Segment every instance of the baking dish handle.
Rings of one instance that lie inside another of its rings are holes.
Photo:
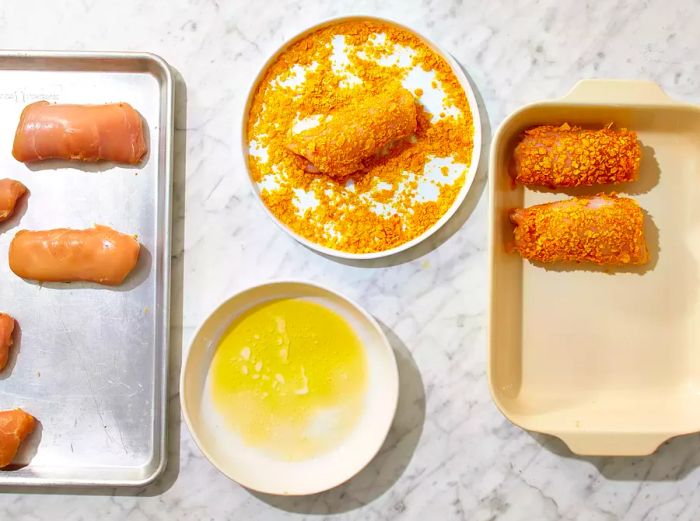
[[[678,103],[666,94],[659,85],[651,81],[629,80],[584,79],[575,84],[573,88],[561,99],[568,102],[587,103],[600,103],[626,105],[635,105],[639,104],[650,105],[673,104]]]
[[[565,432],[555,433],[569,448],[575,454],[586,456],[644,456],[652,454],[664,442],[676,435],[667,433],[618,433],[581,431],[583,432]]]

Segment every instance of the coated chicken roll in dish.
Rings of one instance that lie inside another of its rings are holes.
[[[363,98],[354,103],[342,107],[328,115],[322,115],[322,120],[318,126],[290,135],[290,141],[287,147],[296,154],[304,157],[308,162],[305,171],[312,173],[320,173],[335,177],[343,177],[363,169],[363,161],[378,154],[396,142],[415,133],[417,126],[417,110],[413,95],[407,90],[399,86],[393,86],[377,95]]]
[[[0,371],[4,369],[7,363],[9,356],[9,350],[13,343],[13,334],[15,326],[15,319],[9,315],[0,312]]]
[[[10,269],[21,278],[45,282],[62,282],[85,281],[94,282],[106,285],[120,285],[137,264],[141,244],[133,236],[124,234],[105,226],[97,225],[93,228],[82,230],[66,229],[62,228],[44,231],[19,231],[10,243],[9,254]]]
[[[13,155],[18,161],[31,162],[52,159],[79,160],[88,162],[105,161],[128,164],[138,164],[147,152],[142,119],[138,112],[127,103],[117,103],[100,105],[51,104],[46,101],[39,101],[26,106],[22,112],[15,136],[13,147]]]
[[[25,194],[27,190],[25,186],[21,183],[12,179],[0,179],[0,222],[4,221],[10,218],[14,212],[17,201]]]
[[[613,195],[600,194],[592,197],[580,197],[511,211],[509,217],[514,226],[514,248],[521,256],[530,260],[546,263],[565,261],[586,262],[602,265],[633,265],[647,263],[648,255],[644,232],[644,216],[642,210],[634,200]]]
[[[30,434],[34,431],[36,425],[36,421],[34,417],[18,407],[17,409],[0,411],[0,469],[11,464],[21,444],[26,438]]]
[[[635,132],[623,128],[618,130],[612,129],[611,125],[599,130],[584,129],[564,123],[560,126],[539,126],[525,131],[524,136],[515,149],[511,166],[511,175],[515,181],[528,185],[553,188],[615,184],[637,180],[641,158],[641,148]]]

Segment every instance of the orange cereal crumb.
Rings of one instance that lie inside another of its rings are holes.
[[[419,97],[423,95],[423,89],[419,88],[416,88],[414,91],[415,95]]]

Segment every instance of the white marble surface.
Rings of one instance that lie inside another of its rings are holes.
[[[348,13],[373,13],[395,18],[425,32],[453,53],[470,73],[483,99],[492,130],[511,111],[530,101],[564,94],[578,78],[590,77],[642,78],[657,81],[673,96],[700,104],[700,4],[697,0],[636,2],[415,0],[399,1],[340,0],[331,2],[259,0],[100,1],[6,0],[0,3],[0,49],[148,50],[159,54],[172,64],[188,87],[180,90],[177,127],[173,339],[175,371],[181,350],[209,309],[240,287],[274,277],[301,277],[325,283],[357,299],[385,325],[399,353],[403,393],[397,421],[379,457],[355,479],[333,491],[309,498],[289,499],[256,496],[224,478],[202,457],[179,418],[176,390],[171,392],[171,465],[159,483],[140,491],[13,491],[0,495],[0,519],[179,520],[223,519],[256,520],[299,518],[367,519],[568,520],[692,520],[700,518],[700,436],[687,436],[665,445],[653,457],[626,459],[573,457],[557,439],[529,434],[509,424],[494,407],[488,392],[486,374],[486,204],[482,176],[449,233],[439,235],[439,247],[411,252],[393,266],[360,267],[336,262],[309,251],[281,233],[257,205],[247,187],[239,150],[238,124],[247,87],[262,59],[283,41],[317,19]]]

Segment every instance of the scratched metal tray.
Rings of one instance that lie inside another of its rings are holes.
[[[0,225],[0,310],[15,316],[20,326],[7,368],[0,373],[0,409],[23,407],[41,422],[33,435],[25,443],[11,468],[0,472],[0,485],[76,485],[139,486],[155,479],[165,466],[166,454],[167,357],[169,325],[170,215],[172,172],[173,98],[172,78],[167,64],[155,55],[136,53],[0,52],[0,176],[20,180],[31,192],[12,219]],[[27,166],[14,160],[10,151],[21,110],[28,103],[43,99],[55,102],[96,103],[127,101],[144,117],[148,131],[149,153],[142,165],[124,167],[111,164],[83,165],[58,161]],[[13,275],[6,260],[9,243],[18,229],[83,228],[102,223],[124,232],[137,234],[142,246],[139,264],[121,287],[109,288],[87,283],[29,283]]]

